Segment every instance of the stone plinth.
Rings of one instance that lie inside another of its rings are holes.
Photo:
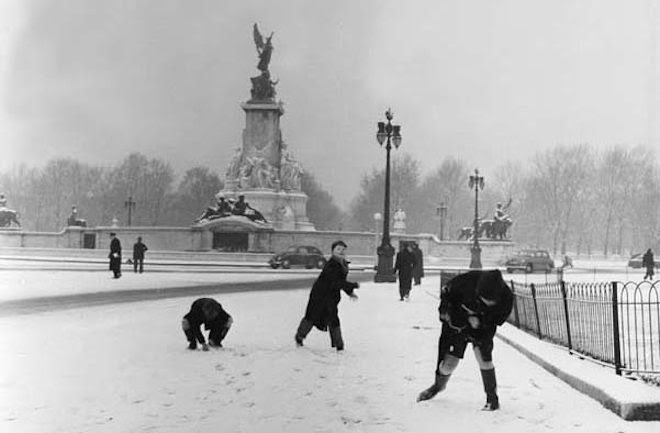
[[[281,103],[271,102],[247,102],[240,105],[246,113],[246,126],[243,132],[243,143],[242,150],[244,158],[257,156],[263,158],[273,167],[279,170],[281,158],[281,142],[280,117],[285,113]]]

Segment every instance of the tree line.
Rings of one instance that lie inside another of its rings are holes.
[[[586,144],[556,146],[538,153],[526,162],[505,161],[496,167],[481,167],[480,172],[485,178],[485,187],[479,197],[479,217],[492,219],[496,203],[512,201],[507,211],[514,222],[509,234],[521,246],[549,248],[554,254],[567,251],[579,254],[625,254],[660,246],[660,173],[656,156],[650,148],[618,145],[601,152]],[[114,166],[94,166],[69,158],[52,160],[40,168],[21,166],[0,172],[0,190],[8,197],[8,206],[19,211],[24,229],[39,231],[62,230],[73,204],[77,206],[80,216],[93,225],[110,225],[114,217],[126,226],[129,196],[135,203],[131,224],[138,226],[190,226],[206,207],[214,204],[214,195],[224,187],[221,177],[209,168],[199,166],[187,170],[179,181],[168,162],[134,152]],[[445,206],[444,233],[446,240],[456,239],[461,227],[471,226],[474,218],[474,191],[468,187],[468,176],[474,172],[474,165],[449,155],[427,174],[422,175],[420,162],[403,152],[392,159],[391,176],[391,216],[399,207],[406,212],[407,232],[439,234],[441,222],[438,210],[442,202]],[[358,191],[345,212],[337,206],[332,196],[310,172],[304,172],[301,189],[310,197],[307,206],[308,217],[318,230],[346,230],[371,232],[382,229],[382,221],[374,220],[374,214],[383,212],[385,171],[383,167],[364,174]]]

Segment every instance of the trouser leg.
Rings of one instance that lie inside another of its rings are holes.
[[[143,273],[143,266],[144,260],[145,259],[141,258],[139,260],[139,273]]]
[[[140,259],[134,259],[133,261],[134,273],[137,273],[138,271],[138,260]]]
[[[495,370],[493,367],[492,369],[480,370],[482,378],[484,388],[487,398],[486,405],[484,406],[484,410],[497,410],[499,407],[499,402],[497,394],[497,386]]]
[[[188,348],[192,350],[197,348],[197,342],[192,330],[187,319],[184,318],[182,321],[182,329],[184,333],[189,344]]]
[[[341,332],[341,330],[340,326],[331,326],[329,330],[331,341],[331,346],[335,348],[339,351],[343,350],[344,348],[344,344]]]
[[[311,330],[313,326],[313,323],[305,318],[303,318],[300,323],[295,336],[295,340],[298,345],[301,346],[303,345],[303,341]]]

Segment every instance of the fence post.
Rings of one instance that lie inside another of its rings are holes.
[[[567,335],[567,340],[569,352],[572,350],[572,343],[570,326],[569,311],[568,312],[567,294],[565,285],[565,281],[562,279],[560,283],[561,291],[563,300],[565,315]]]
[[[615,371],[617,375],[621,375],[621,369],[622,365],[621,362],[620,343],[619,326],[618,303],[618,297],[617,282],[613,280],[612,285],[612,300],[613,328],[614,350]]]
[[[514,314],[515,326],[520,329],[520,322],[518,308],[518,299],[515,291],[514,282],[515,281],[511,280],[511,288],[513,295],[513,306]]]
[[[539,317],[537,301],[536,296],[536,292],[535,283],[530,283],[533,300],[534,308],[536,320],[537,328],[537,334],[538,338],[542,337],[540,326],[540,321]]]

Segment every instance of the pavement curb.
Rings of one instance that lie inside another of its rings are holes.
[[[528,358],[575,389],[598,401],[605,407],[623,419],[629,421],[660,421],[660,401],[624,401],[611,393],[606,389],[586,380],[551,362],[539,354],[512,338],[497,332],[497,337],[520,352]],[[634,385],[646,387],[651,386],[634,382]],[[627,379],[617,376],[621,381],[629,381]],[[575,362],[589,362],[579,360]],[[614,371],[608,374],[615,375]],[[567,352],[564,356],[570,356]],[[517,328],[512,328],[520,332]]]

